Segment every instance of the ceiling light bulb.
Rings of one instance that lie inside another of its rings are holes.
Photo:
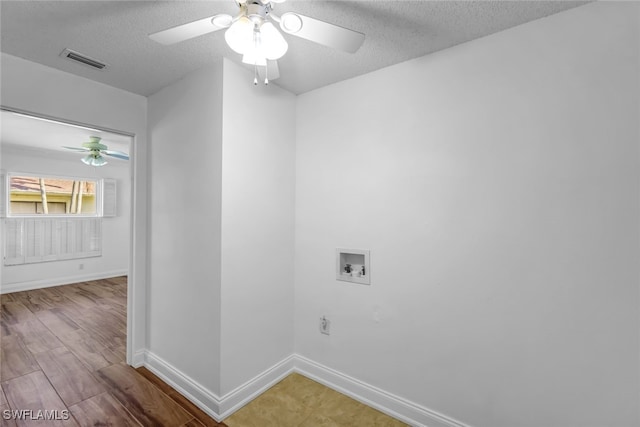
[[[266,58],[263,49],[262,34],[258,29],[254,29],[253,36],[253,42],[243,53],[242,62],[252,65],[266,65]]]
[[[266,59],[275,60],[281,58],[288,51],[288,44],[282,35],[271,22],[266,22],[260,27],[261,39],[261,47],[263,55]]]
[[[280,26],[282,30],[288,33],[296,33],[302,28],[303,24],[302,20],[299,15],[291,12],[287,12],[281,16]]]
[[[240,54],[245,53],[253,44],[254,23],[245,16],[243,16],[234,22],[225,32],[225,40],[231,49]]]

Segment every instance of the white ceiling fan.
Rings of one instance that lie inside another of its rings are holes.
[[[100,142],[101,138],[100,137],[90,136],[90,141],[83,143],[81,147],[71,147],[65,146],[62,148],[86,153],[86,156],[81,159],[82,162],[91,166],[102,166],[107,164],[107,161],[102,157],[104,155],[124,160],[129,160],[129,156],[125,153],[113,150],[108,150],[108,147]]]
[[[225,39],[230,48],[241,55],[243,62],[254,66],[254,84],[257,84],[259,74],[266,84],[280,76],[277,61],[285,54],[288,48],[286,40],[277,29],[276,24],[284,32],[325,46],[351,53],[356,52],[364,41],[365,35],[359,32],[293,12],[287,12],[278,17],[273,12],[275,4],[284,2],[284,0],[234,0],[240,11],[235,17],[225,14],[219,14],[150,34],[151,39],[162,44],[169,45],[223,29],[227,29],[225,33]]]

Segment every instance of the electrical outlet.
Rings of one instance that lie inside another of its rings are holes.
[[[381,321],[381,315],[380,311],[381,311],[379,307],[375,307],[374,310],[373,315],[373,319],[375,323],[380,323]]]
[[[326,335],[330,335],[330,320],[324,315],[320,318],[319,327],[321,333]]]

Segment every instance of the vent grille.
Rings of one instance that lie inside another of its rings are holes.
[[[67,59],[72,60],[85,65],[91,67],[95,69],[102,70],[107,67],[107,64],[95,59],[89,57],[85,55],[69,49],[64,49],[60,55],[61,56]]]

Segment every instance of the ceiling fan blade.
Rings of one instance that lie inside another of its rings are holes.
[[[124,160],[129,160],[129,156],[125,153],[117,151],[109,150],[102,150],[101,153],[112,157]]]
[[[350,53],[355,53],[364,42],[365,35],[362,33],[292,12],[287,12],[280,17],[280,27],[286,33],[294,35],[316,43]]]
[[[278,63],[276,60],[267,60],[267,66],[258,66],[258,73],[261,80],[264,80],[267,76],[269,81],[275,80],[280,77]],[[266,70],[266,75],[264,74]]]
[[[224,14],[220,14],[177,26],[164,30],[150,34],[149,37],[156,42],[166,45],[170,45],[216,31],[226,28],[231,24],[232,20],[231,16]],[[224,26],[227,22],[229,25]],[[214,25],[214,19],[216,23]]]
[[[85,152],[90,151],[92,151],[87,148],[79,147],[72,147],[65,146],[61,147],[63,148],[76,151]]]

